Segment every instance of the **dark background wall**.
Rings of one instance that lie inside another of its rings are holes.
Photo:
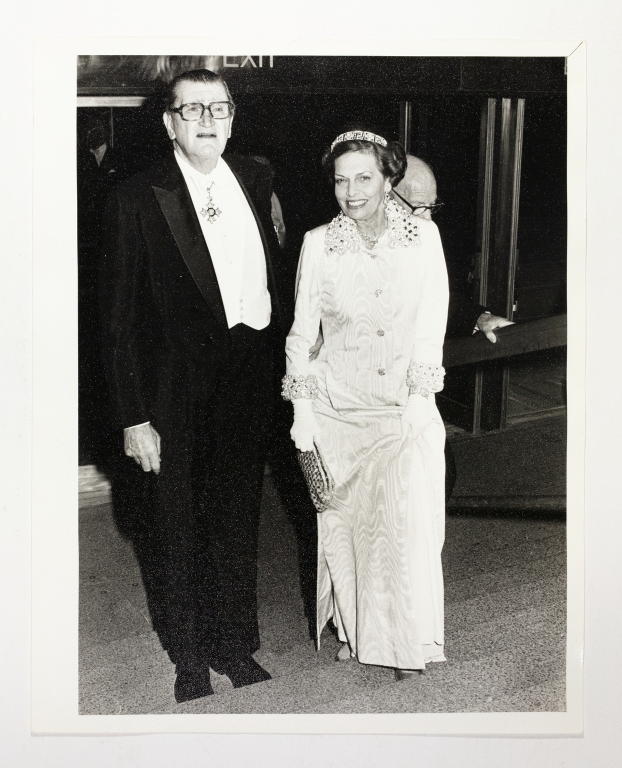
[[[517,321],[565,312],[566,232],[566,103],[563,59],[500,59],[337,57],[277,57],[272,68],[251,70],[233,69],[224,71],[238,106],[229,150],[268,157],[275,172],[274,185],[284,210],[290,259],[296,260],[303,232],[331,218],[339,210],[319,165],[322,152],[347,124],[361,122],[389,138],[400,138],[400,104],[407,99],[412,105],[410,151],[428,161],[437,176],[439,197],[445,204],[435,217],[443,240],[452,289],[468,295],[477,241],[477,207],[481,109],[487,97],[524,96],[525,115],[518,242]],[[153,73],[146,65],[139,70],[137,61],[112,62],[110,57],[89,68],[85,62],[79,71],[78,90],[79,97],[124,97],[131,93],[147,96],[141,107],[80,107],[77,114],[78,154],[84,159],[83,136],[95,118],[110,125],[120,178],[132,174],[171,149],[161,121],[162,106],[157,82],[144,81]],[[93,451],[88,436],[106,430],[88,412],[99,409],[103,401],[97,357],[96,298],[94,291],[96,256],[91,244],[80,243],[81,334],[81,460],[88,461]],[[79,163],[78,186],[83,181]]]

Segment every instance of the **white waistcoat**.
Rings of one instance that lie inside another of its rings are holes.
[[[270,295],[268,291],[265,255],[257,223],[245,196],[233,173],[221,157],[211,174],[204,174],[193,168],[180,152],[176,150],[175,157],[188,187],[215,270],[223,302],[229,328],[241,323],[258,330],[265,328],[270,322],[271,310]],[[209,198],[207,191],[210,187],[212,202],[221,212],[212,222],[202,213]]]

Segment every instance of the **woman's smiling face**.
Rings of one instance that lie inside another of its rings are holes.
[[[344,214],[356,221],[362,221],[373,223],[376,219],[381,221],[384,214],[383,202],[385,193],[391,190],[390,182],[382,175],[373,152],[361,151],[349,151],[337,157],[334,164],[335,196],[340,207]]]

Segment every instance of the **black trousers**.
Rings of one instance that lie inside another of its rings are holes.
[[[231,330],[231,349],[222,359],[213,385],[203,393],[199,382],[178,428],[162,438],[162,468],[159,476],[149,476],[148,505],[142,552],[147,576],[145,583],[154,626],[172,661],[193,664],[217,662],[253,653],[259,646],[256,587],[258,523],[264,468],[273,399],[272,338],[269,328],[259,332],[240,324]]]

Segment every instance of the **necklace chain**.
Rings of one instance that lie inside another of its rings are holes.
[[[384,221],[384,226],[379,233],[369,234],[365,232],[357,226],[357,230],[359,235],[365,244],[370,250],[374,248],[377,244],[387,224],[386,215]]]

